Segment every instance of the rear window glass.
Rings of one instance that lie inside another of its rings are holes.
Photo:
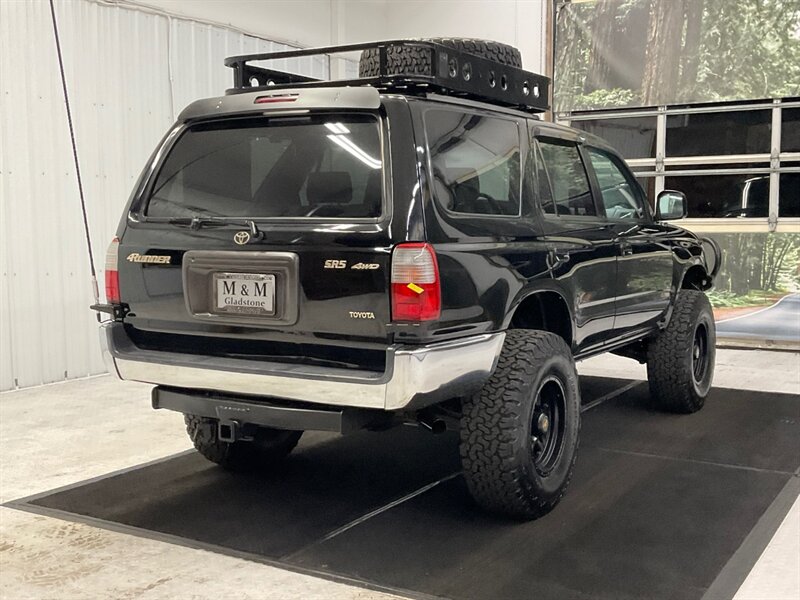
[[[330,116],[267,118],[232,120],[194,125],[182,134],[166,159],[154,184],[145,214],[150,217],[180,217],[294,218],[303,217],[336,218],[367,218],[380,216],[382,203],[382,155],[378,121],[370,117],[331,115]]]
[[[494,215],[520,215],[520,138],[517,123],[513,121],[453,110],[430,110],[425,113],[425,129],[431,157],[434,192],[437,199],[449,210],[459,213]]]

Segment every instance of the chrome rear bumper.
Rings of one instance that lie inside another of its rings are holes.
[[[415,409],[477,390],[493,372],[504,341],[505,333],[484,334],[461,339],[422,346],[389,346],[387,350],[386,371],[382,373],[261,361],[144,350],[133,344],[121,323],[102,324],[100,335],[104,359],[110,371],[123,379],[173,387],[311,402],[317,404],[390,410]]]

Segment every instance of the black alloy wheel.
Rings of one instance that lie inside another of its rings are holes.
[[[696,383],[702,382],[705,376],[709,364],[708,341],[708,332],[704,324],[700,323],[697,327],[695,331],[692,352],[692,367],[694,379]]]
[[[555,375],[544,380],[538,391],[530,425],[531,433],[531,454],[536,471],[543,476],[547,476],[558,462],[563,449],[564,437],[565,395],[563,383]]]
[[[528,520],[540,517],[554,508],[562,498],[569,484],[576,459],[580,426],[580,389],[572,352],[566,341],[554,333],[535,330],[512,329],[507,331],[496,369],[480,391],[464,400],[462,406],[460,450],[466,485],[477,504],[486,510],[518,519]]]

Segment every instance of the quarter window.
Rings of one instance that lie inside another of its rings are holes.
[[[460,213],[516,216],[520,214],[520,137],[517,122],[453,110],[430,110],[425,113],[425,129],[431,157],[434,193],[438,201],[449,210]]]
[[[556,212],[561,215],[584,216],[596,216],[596,210],[593,200],[586,171],[576,145],[566,142],[559,142],[539,140],[539,145],[550,181]]]
[[[594,148],[589,148],[588,154],[600,188],[602,200],[607,218],[612,220],[625,219],[635,219],[644,217],[643,207],[638,189],[609,155]]]

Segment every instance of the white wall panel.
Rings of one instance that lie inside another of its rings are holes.
[[[333,4],[342,1],[348,1],[369,4],[373,0],[110,0],[108,1],[153,8],[190,19],[198,19],[207,23],[225,24],[259,37],[304,47],[328,45],[330,41]]]
[[[92,301],[86,246],[48,3],[44,0],[0,2],[0,282],[0,391],[103,372],[94,314],[88,308]],[[179,111],[191,100],[222,94],[232,81],[231,71],[221,63],[226,55],[288,48],[220,27],[82,0],[56,3],[60,33],[98,277],[102,289],[105,250],[114,233],[130,191],[148,157]],[[325,76],[328,61],[305,59],[285,66],[309,75]]]

